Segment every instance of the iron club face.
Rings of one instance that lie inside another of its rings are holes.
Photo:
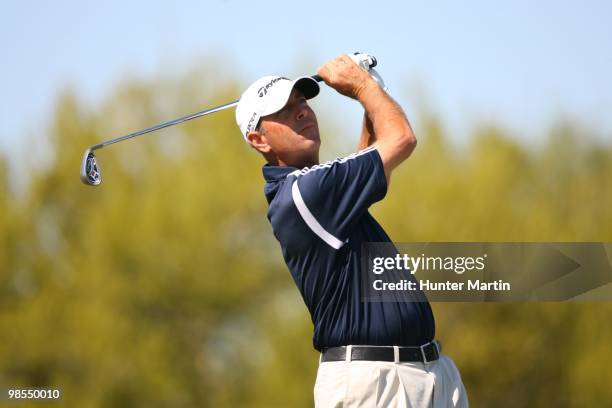
[[[80,177],[83,183],[88,185],[95,186],[99,185],[102,181],[101,176],[101,172],[99,167],[94,153],[91,149],[87,149],[84,154],[81,165],[80,173]]]

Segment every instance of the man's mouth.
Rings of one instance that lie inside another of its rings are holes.
[[[308,124],[302,128],[299,132],[299,134],[301,134],[306,130],[314,127],[314,122],[313,124],[312,122]]]

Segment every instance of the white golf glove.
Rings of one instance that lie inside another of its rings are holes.
[[[356,53],[349,56],[354,62],[370,73],[370,74],[385,92],[389,93],[389,89],[385,85],[383,80],[379,73],[373,68],[370,67],[374,64],[375,59],[369,55],[364,53]]]

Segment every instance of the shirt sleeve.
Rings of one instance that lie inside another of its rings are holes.
[[[372,146],[346,157],[295,172],[296,178],[292,185],[292,196],[299,213],[312,231],[331,246],[338,249],[345,243],[351,229],[367,211],[372,204],[384,198],[387,190],[387,183],[381,158],[376,148]]]

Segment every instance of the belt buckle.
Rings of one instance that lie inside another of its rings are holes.
[[[435,341],[431,341],[423,345],[419,346],[421,353],[422,358],[424,363],[428,363],[432,361],[428,361],[426,355],[425,351],[425,347],[426,347],[433,344],[436,350],[437,355],[438,353],[438,359],[440,353],[437,342],[434,340]]]

